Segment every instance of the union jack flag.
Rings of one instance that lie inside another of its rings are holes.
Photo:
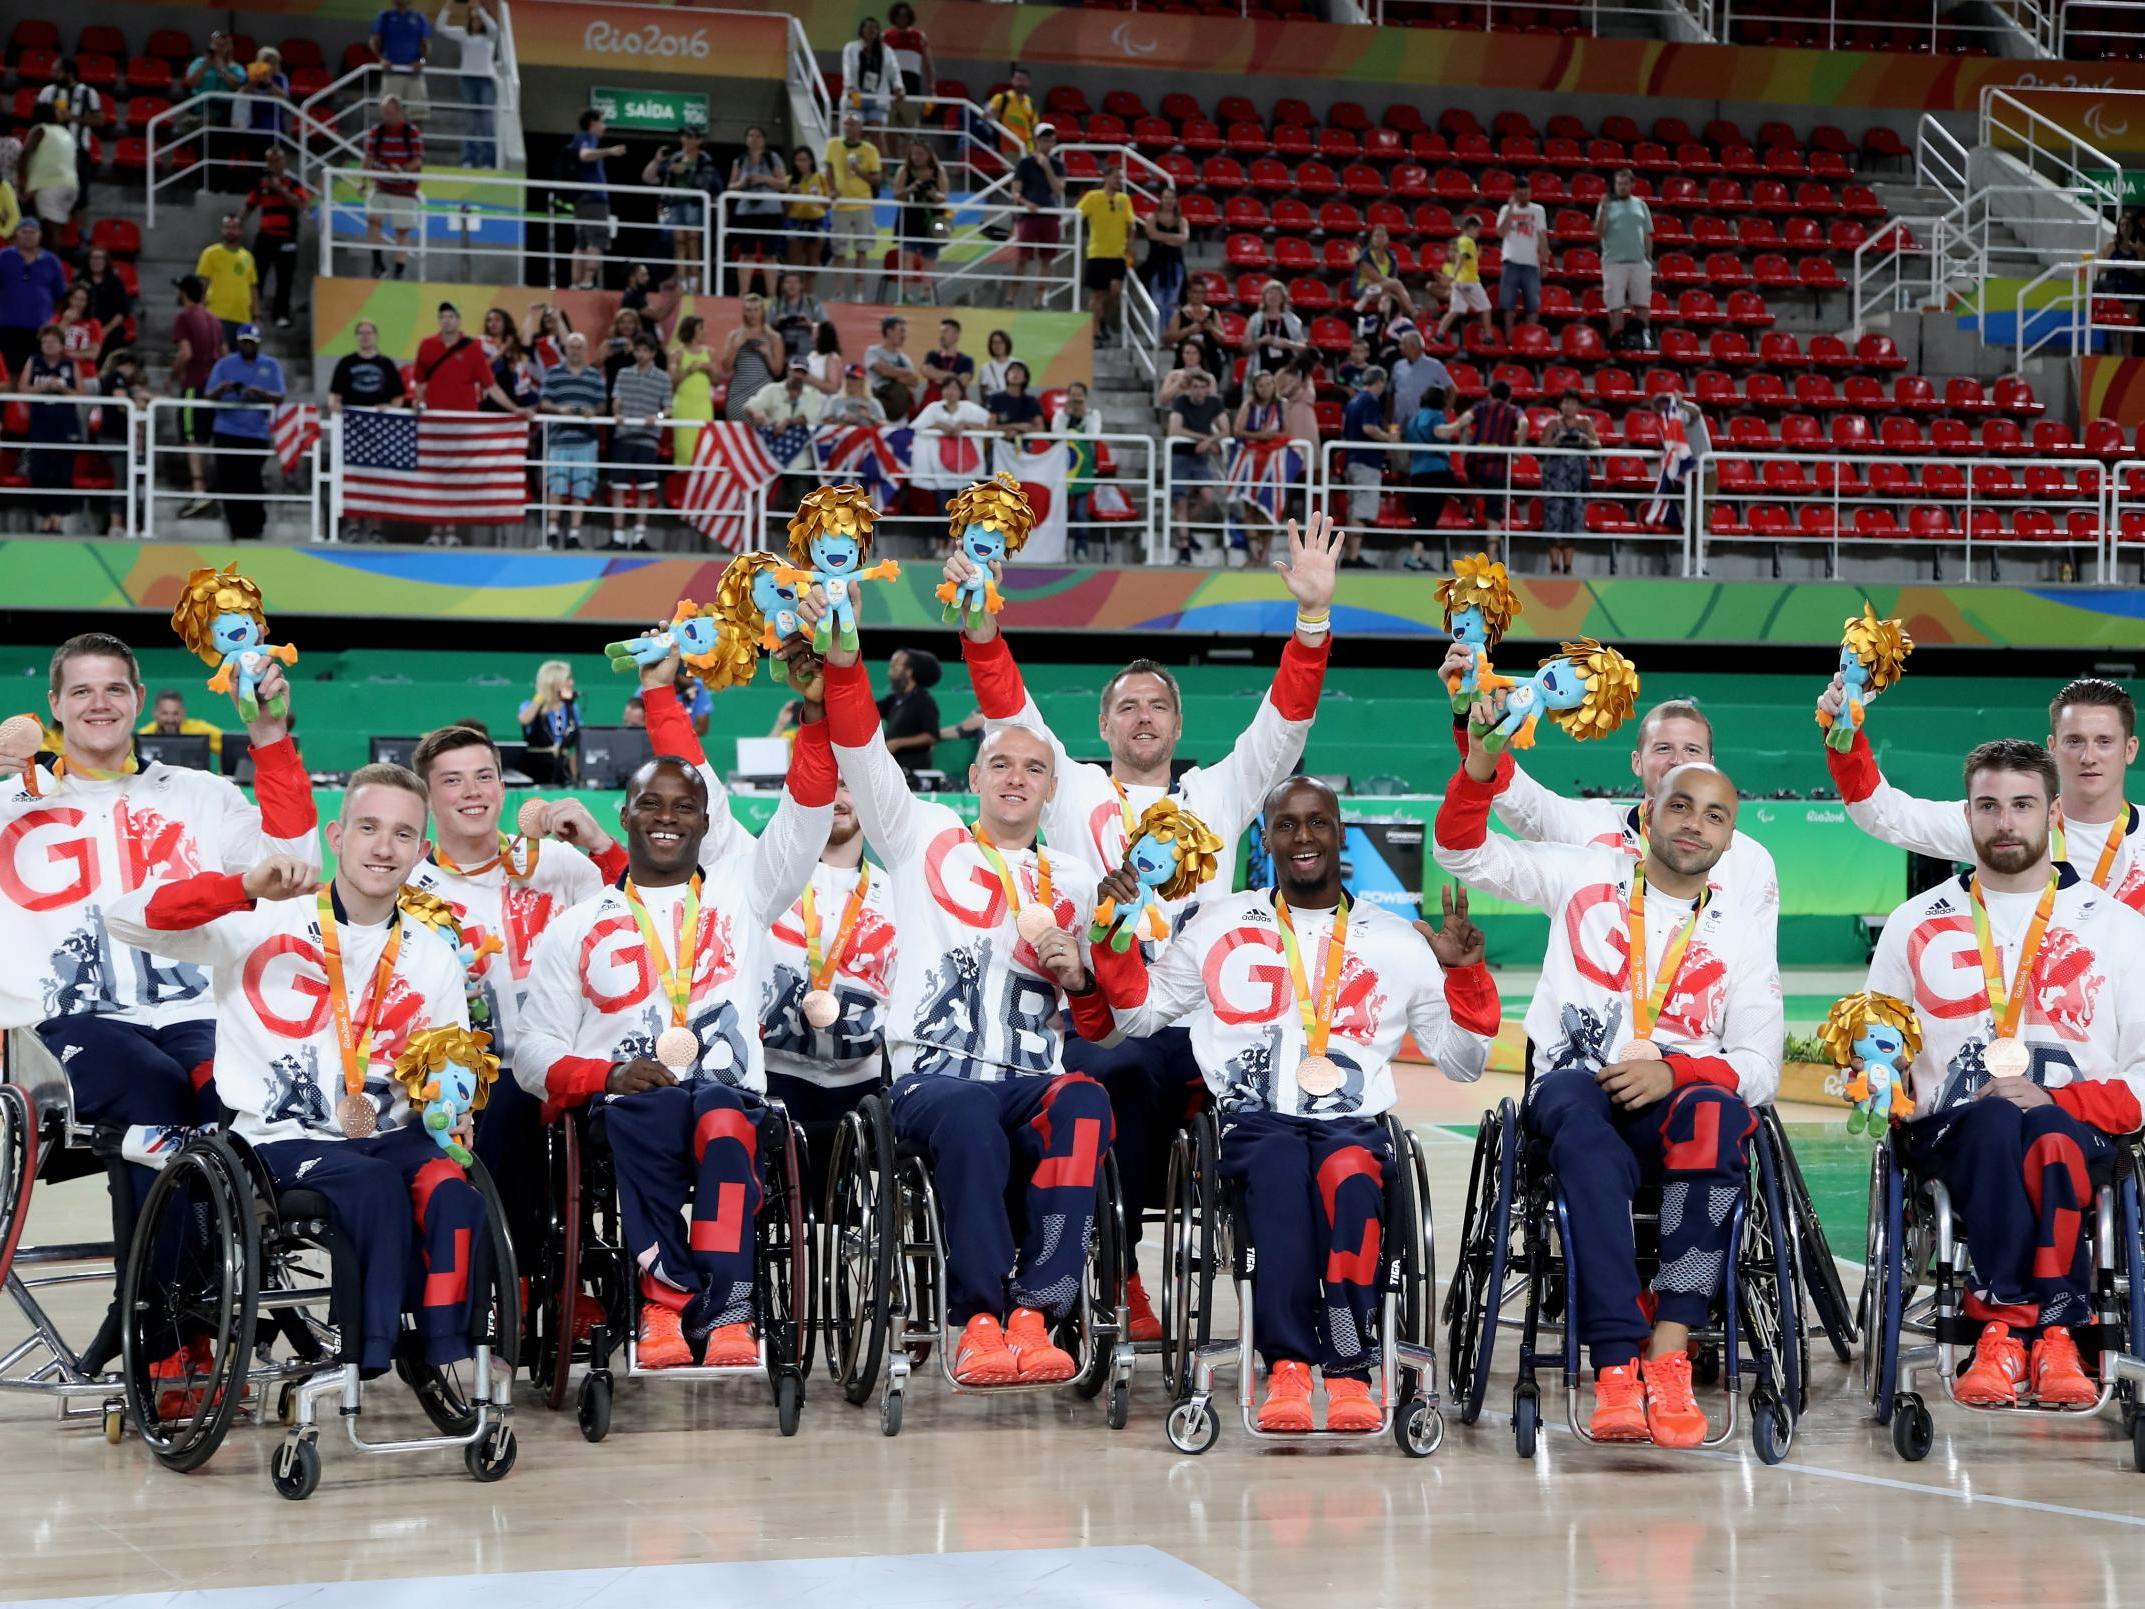
[[[1671,411],[1664,414],[1662,422],[1663,454],[1661,470],[1653,496],[1643,512],[1642,524],[1649,527],[1665,526],[1681,501],[1684,483],[1695,464],[1695,455],[1691,447],[1686,426],[1680,412]]]

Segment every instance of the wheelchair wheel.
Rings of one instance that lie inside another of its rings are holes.
[[[1395,1176],[1388,1191],[1388,1220],[1385,1239],[1393,1265],[1387,1277],[1398,1284],[1397,1341],[1424,1348],[1434,1345],[1432,1306],[1435,1296],[1435,1250],[1426,1165],[1419,1140],[1395,1117],[1389,1117],[1386,1125],[1395,1156]],[[1414,1367],[1404,1366],[1398,1372],[1396,1403],[1418,1395],[1424,1387]]]
[[[481,1198],[489,1249],[489,1301],[479,1334],[492,1349],[494,1367],[512,1374],[518,1354],[521,1329],[519,1279],[510,1237],[498,1193],[482,1162],[472,1159],[468,1177]],[[473,1399],[474,1371],[469,1361],[437,1366],[423,1361],[414,1332],[406,1329],[396,1356],[397,1372],[411,1387],[428,1418],[443,1435],[466,1436],[476,1428],[477,1409]]]
[[[255,1334],[259,1296],[259,1234],[251,1188],[239,1163],[221,1139],[200,1139],[182,1148],[157,1175],[139,1214],[121,1278],[122,1356],[129,1415],[152,1454],[168,1468],[185,1474],[207,1462],[220,1446],[238,1408]]]
[[[1070,1383],[1081,1398],[1093,1400],[1113,1376],[1115,1345],[1126,1340],[1116,1321],[1125,1295],[1125,1233],[1122,1190],[1114,1156],[1106,1153],[1093,1225],[1090,1255],[1083,1273],[1088,1355],[1086,1368]],[[1079,1317],[1073,1316],[1061,1328],[1060,1343],[1077,1357],[1080,1353]],[[1115,1428],[1123,1427],[1114,1401],[1110,1406]]]
[[[1905,1307],[1907,1299],[1905,1243],[1907,1236],[1904,1179],[1888,1143],[1879,1145],[1873,1161],[1872,1279],[1875,1283],[1868,1333],[1873,1339],[1868,1349],[1874,1356],[1871,1397],[1878,1423],[1889,1423],[1893,1417]]]
[[[1214,1284],[1220,1257],[1219,1195],[1213,1121],[1202,1114],[1174,1138],[1169,1165],[1164,1228],[1164,1277],[1162,1289],[1163,1373],[1171,1400],[1182,1400],[1190,1395],[1194,1354],[1210,1342]]]
[[[765,1347],[767,1373],[786,1435],[794,1433],[800,1396],[797,1389],[810,1364],[807,1313],[801,1312],[812,1283],[811,1237],[796,1127],[773,1106],[763,1118],[763,1139],[775,1165],[765,1170],[766,1186],[757,1227],[758,1255],[755,1260],[755,1306]],[[764,1135],[766,1125],[778,1125],[779,1133]],[[785,1388],[792,1393],[787,1409],[783,1408]]]
[[[843,1118],[836,1131],[829,1167],[821,1278],[828,1369],[852,1405],[861,1405],[871,1397],[886,1347],[897,1235],[897,1186],[890,1120],[883,1097],[873,1094]]]
[[[1461,1243],[1446,1301],[1447,1337],[1447,1376],[1458,1419],[1469,1426],[1477,1422],[1485,1399],[1510,1246],[1518,1166],[1517,1113],[1509,1098],[1482,1116],[1471,1166]]]
[[[1779,1157],[1772,1130],[1761,1125],[1754,1138],[1748,1207],[1744,1217],[1744,1243],[1737,1275],[1743,1280],[1742,1319],[1762,1379],[1768,1362],[1789,1416],[1798,1418],[1805,1405],[1805,1384],[1808,1374],[1808,1332],[1803,1322],[1792,1226],[1786,1214]]]
[[[542,1393],[546,1406],[555,1412],[566,1406],[575,1356],[574,1326],[581,1287],[584,1211],[580,1163],[582,1149],[579,1119],[569,1112],[547,1128],[548,1194],[549,1209],[531,1303],[531,1337],[527,1353],[531,1383]]]
[[[38,1139],[35,1107],[26,1089],[14,1084],[0,1084],[0,1287],[5,1285],[27,1216],[38,1164]]]
[[[1784,1207],[1792,1229],[1800,1283],[1835,1355],[1840,1363],[1850,1363],[1861,1334],[1855,1310],[1849,1305],[1838,1267],[1797,1157],[1775,1108],[1769,1105],[1761,1109],[1761,1122],[1771,1135]]]

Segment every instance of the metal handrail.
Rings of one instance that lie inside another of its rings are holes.
[[[207,102],[259,101],[265,97],[237,92],[213,91],[177,103],[153,115],[143,130],[148,154],[144,178],[145,223],[152,231],[157,225],[157,194],[205,168],[219,166],[258,169],[264,164],[250,154],[232,158],[209,158],[178,168],[167,160],[177,151],[198,141],[206,153],[212,134],[245,135],[250,140],[262,137],[252,131],[233,130],[227,122],[196,121],[197,109]],[[302,185],[313,188],[306,175],[309,151],[304,134],[311,124],[301,106],[290,109],[286,120],[298,126],[296,133],[280,124],[268,136],[274,144],[295,154],[295,173]],[[362,163],[363,150],[330,131],[324,131],[353,158]],[[159,143],[163,135],[170,135],[168,143]]]
[[[2055,56],[2056,26],[2054,17],[2035,0],[1990,0],[1995,21],[1961,20],[1948,0],[1931,0],[1928,18],[1904,19],[1893,15],[1874,20],[1852,0],[1832,0],[1823,16],[1769,4],[1765,0],[1721,0],[1721,26],[1728,31],[1714,37],[1731,40],[1737,23],[1760,23],[1823,27],[1812,48],[1831,50],[1848,48],[1841,37],[1846,29],[1873,24],[1888,31],[1911,30],[1926,37],[1919,48],[1933,49],[1943,32],[1989,39],[2018,35],[2044,57]]]
[[[2067,57],[2075,40],[2082,39],[2123,41],[2129,48],[2118,53],[2127,57],[2135,57],[2145,45],[2145,0],[2092,0],[2092,4],[2064,5],[2058,9],[2056,54]],[[2074,14],[2089,14],[2094,22],[2104,23],[2108,13],[2128,13],[2138,19],[2131,27],[2089,26],[2075,19]]]
[[[1943,220],[1935,218],[1902,219],[1890,218],[1855,248],[1850,273],[1852,316],[1848,336],[1856,339],[1867,330],[1874,314],[1909,311],[1938,300],[1937,278],[1946,227]],[[1908,258],[1924,259],[1928,268],[1926,302],[1916,295],[1906,268]],[[1880,276],[1888,282],[1877,286]]]

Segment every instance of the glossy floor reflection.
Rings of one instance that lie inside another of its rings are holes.
[[[522,1401],[520,1465],[501,1486],[473,1484],[454,1453],[367,1459],[324,1432],[321,1489],[301,1506],[274,1497],[265,1475],[275,1433],[242,1423],[211,1466],[190,1478],[164,1474],[134,1442],[107,1448],[93,1424],[56,1427],[42,1403],[0,1397],[0,1591],[8,1600],[590,1570],[588,1602],[632,1567],[878,1558],[864,1575],[830,1565],[745,1594],[718,1576],[688,1592],[633,1590],[635,1601],[766,1601],[1042,1605],[1066,1578],[1097,1608],[1141,1599],[1105,1588],[1109,1568],[1181,1605],[1243,1598],[1271,1609],[1471,1602],[1728,1606],[1754,1603],[2130,1605],[2145,1552],[2145,1487],[2114,1421],[2001,1421],[1936,1407],[1937,1449],[1923,1465],[1903,1465],[1865,1415],[1856,1374],[1824,1356],[1814,1367],[1814,1401],[1786,1465],[1763,1468],[1742,1439],[1716,1456],[1588,1449],[1554,1427],[1530,1464],[1514,1458],[1500,1379],[1481,1425],[1452,1431],[1434,1459],[1409,1462],[1386,1440],[1356,1448],[1255,1449],[1230,1422],[1204,1458],[1178,1456],[1163,1439],[1164,1392],[1149,1367],[1137,1376],[1129,1429],[1112,1434],[1095,1407],[1069,1398],[955,1399],[928,1376],[912,1388],[903,1435],[881,1438],[876,1415],[817,1390],[794,1442],[778,1438],[766,1392],[734,1387],[621,1388],[611,1439],[588,1447],[570,1420]],[[1463,1133],[1496,1087],[1460,1091],[1411,1071],[1402,1080],[1406,1113],[1426,1132],[1445,1256],[1457,1236],[1469,1142]],[[43,1196],[30,1232],[39,1240],[96,1233],[102,1187],[86,1181]],[[412,1426],[418,1412],[390,1386],[371,1396],[382,1420]],[[293,1598],[157,1598],[207,1609],[293,1602]],[[558,1603],[494,1580],[482,1601]],[[1190,1568],[1171,1575],[1164,1560],[1096,1551],[1147,1546]],[[365,1602],[430,1602],[425,1594],[364,1589]],[[18,1333],[12,1310],[0,1311],[0,1349]],[[960,1555],[1039,1554],[977,1567]],[[93,1294],[77,1291],[64,1306],[80,1323]],[[1552,1427],[1564,1418],[1559,1388],[1544,1395]]]

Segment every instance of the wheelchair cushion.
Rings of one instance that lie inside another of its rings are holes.
[[[280,1192],[276,1199],[277,1215],[284,1220],[301,1219],[327,1219],[331,1213],[327,1198],[313,1190],[299,1188]]]

